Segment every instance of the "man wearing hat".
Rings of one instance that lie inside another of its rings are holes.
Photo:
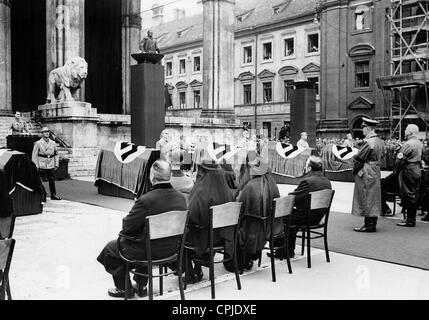
[[[402,146],[397,155],[395,163],[395,172],[398,177],[399,188],[401,193],[401,199],[406,209],[407,214],[406,217],[406,221],[397,224],[398,226],[407,227],[415,227],[416,222],[417,196],[419,191],[421,175],[421,165],[423,148],[423,144],[417,137],[419,130],[418,125],[411,124],[406,127],[405,136],[407,140]]]
[[[378,137],[375,132],[375,128],[380,122],[367,118],[363,118],[363,133],[365,137],[364,142],[356,157],[355,155],[353,172],[355,176],[355,183],[352,210],[352,215],[365,217],[365,222],[363,227],[353,229],[358,232],[376,232],[377,220],[382,211],[381,190],[381,160],[384,154],[385,147],[383,142]]]
[[[42,133],[42,138],[34,144],[32,155],[32,160],[36,165],[42,178],[46,178],[49,182],[49,186],[51,195],[51,200],[61,200],[61,198],[56,195],[56,190],[54,178],[54,170],[57,170],[59,166],[59,157],[57,151],[56,143],[50,139],[50,131],[47,127],[43,127],[41,131]],[[44,198],[46,202],[46,190],[44,190]]]

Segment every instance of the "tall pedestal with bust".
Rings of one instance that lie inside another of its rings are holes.
[[[313,83],[306,81],[294,82],[295,88],[293,96],[291,100],[291,111],[290,115],[291,119],[290,123],[291,133],[291,143],[294,144],[300,139],[300,134],[303,132],[307,132],[309,145],[314,148],[316,144],[316,91]]]
[[[165,126],[164,76],[164,68],[159,64],[149,63],[145,57],[150,54],[132,55],[140,63],[131,67],[131,81],[130,85],[131,97],[130,103],[131,107],[131,142],[137,145],[155,148],[156,143],[159,139],[161,133]]]

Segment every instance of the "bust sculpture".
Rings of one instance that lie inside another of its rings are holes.
[[[164,56],[160,54],[160,50],[158,47],[157,43],[153,38],[153,33],[150,29],[147,33],[147,37],[146,37],[140,42],[140,46],[139,47],[142,53],[134,54],[131,56],[139,63],[161,64],[160,63],[160,62]]]
[[[153,38],[153,33],[150,29],[147,33],[147,37],[146,37],[141,41],[140,45],[140,49],[142,53],[160,53],[160,51],[157,45],[157,43]]]
[[[47,103],[52,103],[68,101],[75,101],[76,92],[80,89],[83,82],[86,78],[88,74],[88,64],[82,57],[76,57],[67,61],[64,66],[57,68],[50,72],[48,80],[49,84],[49,90],[47,99]]]

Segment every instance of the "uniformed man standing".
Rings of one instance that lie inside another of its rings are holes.
[[[405,136],[407,140],[402,146],[397,155],[395,163],[395,172],[398,176],[399,187],[401,194],[401,199],[406,209],[407,214],[406,217],[406,221],[397,224],[398,226],[407,227],[415,227],[416,222],[417,196],[419,191],[421,175],[421,165],[423,148],[423,144],[419,141],[417,137],[419,129],[415,124],[409,124],[405,131]]]
[[[54,171],[59,168],[59,157],[57,153],[57,148],[55,142],[49,138],[50,132],[47,127],[43,127],[41,132],[43,137],[38,141],[34,145],[32,156],[32,160],[36,165],[39,171],[41,178],[46,178],[49,182],[49,187],[51,195],[51,200],[61,200],[61,198],[56,195],[56,190],[54,178]],[[44,199],[46,202],[46,190],[44,190]]]
[[[376,232],[377,220],[382,211],[381,192],[381,162],[385,149],[384,144],[375,132],[375,127],[380,123],[374,120],[363,118],[363,133],[365,137],[364,142],[358,154],[355,156],[353,172],[355,176],[355,184],[352,211],[352,215],[365,217],[365,222],[363,227],[353,229],[358,232]]]
[[[28,126],[26,121],[22,120],[20,111],[15,113],[15,118],[10,127],[10,133],[11,135],[15,135],[30,134],[29,129],[28,131]]]

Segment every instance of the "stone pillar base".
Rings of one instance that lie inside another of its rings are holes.
[[[62,103],[46,104],[38,107],[38,111],[40,118],[42,124],[47,127],[66,143],[68,147],[75,148],[92,148],[97,147],[98,143],[97,134],[97,125],[99,118],[96,109],[91,107],[91,104],[83,102],[66,102]]]

